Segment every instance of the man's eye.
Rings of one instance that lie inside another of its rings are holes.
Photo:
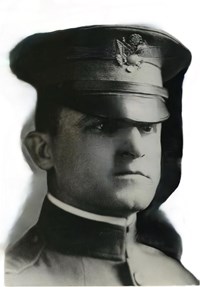
[[[118,130],[118,126],[115,122],[111,121],[102,121],[98,123],[95,123],[89,127],[89,129],[97,133],[108,134],[112,134],[114,133]]]
[[[148,134],[153,133],[155,129],[154,128],[154,124],[144,124],[146,125],[141,125],[139,128],[141,132]]]
[[[100,123],[95,125],[91,128],[101,131],[104,129],[104,123]]]

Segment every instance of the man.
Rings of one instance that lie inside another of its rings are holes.
[[[35,119],[36,130],[28,134],[25,140],[26,146],[37,165],[47,172],[48,193],[43,205],[38,223],[18,242],[8,250],[6,258],[6,272],[5,281],[7,285],[193,285],[198,284],[197,279],[180,264],[181,248],[180,237],[157,208],[176,188],[180,179],[180,161],[182,154],[181,108],[181,91],[183,78],[191,59],[191,54],[180,42],[164,32],[149,28],[133,26],[92,26],[32,35],[21,42],[11,51],[10,58],[11,68],[18,78],[32,84],[37,90],[38,98]]]

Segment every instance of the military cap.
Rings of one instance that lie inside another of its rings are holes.
[[[191,55],[188,49],[172,36],[162,31],[147,27],[135,26],[88,26],[45,33],[34,34],[21,41],[10,53],[10,65],[12,70],[18,78],[27,82],[34,86],[38,92],[38,100],[57,102],[84,113],[115,118],[126,118],[134,121],[151,122],[160,122],[165,120],[170,116],[165,103],[168,97],[168,92],[164,85],[181,72],[187,69],[191,60]]]

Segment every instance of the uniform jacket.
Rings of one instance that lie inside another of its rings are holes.
[[[54,205],[46,199],[44,203],[38,223],[25,234],[22,239],[8,250],[6,255],[5,272],[5,285],[33,286],[96,285],[192,285],[198,285],[198,281],[189,271],[184,268],[179,259],[181,251],[180,244],[180,238],[172,227],[158,211],[145,217],[138,216],[137,223],[137,230],[134,229],[134,224],[120,226],[113,224],[86,219],[66,212]]]

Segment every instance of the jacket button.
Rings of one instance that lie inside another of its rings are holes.
[[[38,236],[36,234],[34,237],[33,235],[32,242],[33,243],[37,243],[38,241]]]

